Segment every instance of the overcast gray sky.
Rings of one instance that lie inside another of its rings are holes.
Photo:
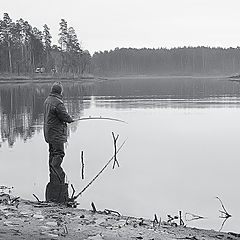
[[[0,14],[2,19],[4,11],[7,12],[14,21],[20,18],[29,21],[30,24],[42,30],[42,26],[46,23],[50,28],[51,33],[53,37],[53,43],[57,43],[60,18],[64,18],[68,22],[68,26],[72,26],[76,31],[78,38],[82,43],[82,47],[92,52],[113,49],[116,47],[131,47],[138,48],[147,47],[152,48],[165,47],[169,48],[173,47],[190,46],[208,46],[233,47],[240,46],[240,0],[65,0],[43,0],[39,1],[29,0],[0,0]]]

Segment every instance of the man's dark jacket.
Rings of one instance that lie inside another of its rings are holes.
[[[63,102],[63,98],[62,95],[55,93],[50,93],[44,103],[44,133],[45,141],[48,143],[58,142],[62,142],[62,143],[67,141],[67,124],[65,123],[69,123],[73,122],[73,120],[69,114],[67,112]]]

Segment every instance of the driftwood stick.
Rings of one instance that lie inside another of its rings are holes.
[[[158,219],[156,214],[154,214],[153,227],[157,224],[159,223]]]
[[[115,137],[114,133],[112,132],[113,139],[114,145],[114,157],[113,170],[115,166],[115,164],[116,162],[119,168],[119,163],[117,159],[117,145],[116,147],[117,143],[117,140],[119,136],[119,134]]]
[[[40,202],[41,202],[38,197],[34,194],[33,195],[39,203]]]
[[[157,226],[155,225],[159,223],[158,219],[156,214],[154,214],[153,225],[153,227]]]
[[[84,162],[83,155],[83,151],[81,151],[81,161],[82,167],[81,174],[83,180],[84,178]]]
[[[184,221],[182,219],[182,213],[183,212],[179,211],[179,217],[180,223],[179,221],[180,225],[180,226],[184,226]]]
[[[11,202],[12,204],[19,200],[20,197],[16,197],[12,199],[11,198]]]
[[[221,200],[219,197],[215,197],[220,201],[220,203],[223,209],[223,211],[221,210],[218,211],[220,212],[225,216],[221,216],[221,218],[228,218],[232,216],[228,213]]]
[[[178,216],[174,216],[172,217],[171,215],[167,215],[168,219],[167,222],[170,223],[174,220],[178,219]]]
[[[97,210],[93,202],[92,201],[91,205],[94,213],[98,211]]]
[[[118,212],[114,210],[106,209],[105,208],[104,213],[109,214],[115,214],[119,216],[120,216],[122,215]]]
[[[114,158],[114,156],[112,156],[102,169],[100,171],[85,187],[80,191],[81,192],[77,194],[73,199],[74,200],[76,199],[89,187],[100,175],[107,167]],[[126,143],[127,139],[124,140],[124,141],[118,149],[116,153],[118,153],[124,145]]]
[[[170,215],[167,215],[168,219],[167,222],[169,223],[173,220],[175,219]]]
[[[73,191],[72,194],[71,199],[73,199],[75,192],[75,190],[73,184],[71,184],[71,187]]]
[[[161,224],[161,216],[159,219],[159,223],[158,225],[160,228]]]

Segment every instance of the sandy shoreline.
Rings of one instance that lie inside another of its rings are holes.
[[[24,239],[82,239],[97,240],[104,239],[108,240],[113,239],[146,239],[151,240],[190,239],[194,240],[221,239],[225,239],[232,240],[240,238],[240,234],[234,233],[229,233],[217,232],[213,230],[205,230],[173,225],[165,222],[155,223],[151,220],[118,215],[115,211],[107,210],[94,212],[90,210],[66,207],[61,205],[50,203],[31,201],[21,199],[11,204],[3,200],[0,204],[0,239],[7,240]]]

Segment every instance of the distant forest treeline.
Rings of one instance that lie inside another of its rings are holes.
[[[4,13],[3,20],[0,19],[0,74],[5,74],[24,75],[36,72],[41,72],[55,74],[72,74],[81,75],[85,73],[90,73],[102,76],[137,75],[233,75],[240,71],[240,48],[228,48],[192,47],[187,47],[167,49],[164,48],[154,49],[115,48],[115,50],[100,52],[95,52],[92,57],[88,51],[81,48],[77,35],[73,27],[69,27],[66,20],[62,19],[59,24],[59,34],[58,45],[53,45],[49,27],[45,24],[42,31],[32,26],[26,21],[21,18],[15,22],[10,17],[7,13]]]
[[[77,36],[73,27],[68,27],[67,22],[63,19],[61,19],[59,33],[59,39],[58,41],[59,45],[52,45],[51,36],[49,27],[45,24],[42,31],[32,26],[26,21],[21,18],[15,22],[10,17],[7,13],[4,13],[3,20],[0,19],[0,73],[19,74],[17,75],[32,73],[38,71],[48,73],[61,73],[82,74],[89,71],[91,57],[88,51],[83,51],[79,43]]]
[[[158,49],[149,49],[145,48],[141,49],[125,48],[117,48],[113,51],[107,51],[95,53],[92,58],[92,63],[95,74],[106,75],[138,74],[151,75],[155,74],[158,75],[230,75],[240,71],[240,48],[226,48],[228,49],[221,48],[199,47],[184,47],[182,48],[178,48],[166,49],[162,48]]]

